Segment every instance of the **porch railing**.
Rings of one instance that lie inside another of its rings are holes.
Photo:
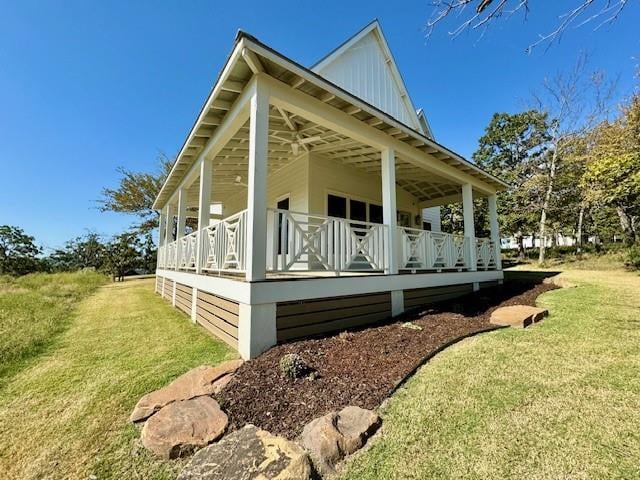
[[[190,234],[182,237],[177,242],[177,268],[185,270],[196,270],[197,266],[197,262],[196,258],[197,252],[198,232],[194,232]]]
[[[477,267],[483,269],[495,269],[497,264],[496,260],[497,250],[494,242],[487,238],[476,238],[476,247]]]
[[[469,258],[469,239],[463,236],[428,231],[404,227],[399,227],[401,256],[400,261],[400,269],[417,270],[467,269],[470,263]]]
[[[200,240],[202,244],[200,263],[202,271],[215,272],[235,272],[240,273],[246,271],[246,261],[247,239],[246,231],[247,221],[247,211],[244,210],[202,230]]]
[[[383,271],[388,265],[387,251],[388,237],[388,226],[380,224],[276,209],[268,209],[268,218],[267,270],[275,272],[304,271],[344,272]]]
[[[403,227],[398,227],[395,233],[398,237],[398,252],[389,252],[389,229],[387,225],[276,209],[267,209],[267,272],[294,272],[298,271],[317,272],[379,272],[389,268],[389,255],[397,255],[400,270],[423,271],[436,270],[470,270],[470,243],[468,237]],[[246,272],[247,250],[247,210],[243,211],[158,248],[158,268],[192,271],[242,273]],[[478,269],[496,269],[498,252],[495,243],[486,238],[477,238],[475,244]]]

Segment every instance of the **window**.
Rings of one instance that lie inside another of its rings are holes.
[[[411,227],[411,215],[409,212],[401,211],[397,211],[397,225],[403,227]]]
[[[287,244],[285,240],[285,248],[283,253],[283,246],[281,241],[282,237],[282,232],[283,228],[286,228],[284,217],[282,213],[279,214],[278,229],[278,234],[277,239],[278,245],[277,254],[288,253]],[[277,202],[277,209],[282,210],[289,210],[289,197],[287,197],[282,199]]]
[[[369,222],[374,223],[383,224],[383,209],[381,205],[373,204],[369,204]]]
[[[327,211],[328,216],[342,218],[347,218],[347,202],[346,198],[335,195],[328,194]]]
[[[350,212],[349,219],[353,220],[366,222],[367,218],[367,204],[361,201],[350,199]]]
[[[423,221],[422,224],[422,229],[425,230],[430,231],[432,230],[432,226],[431,222],[425,221]]]

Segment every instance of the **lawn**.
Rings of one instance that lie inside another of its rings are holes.
[[[167,383],[190,368],[204,363],[213,364],[236,356],[229,348],[209,336],[153,293],[153,280],[138,280],[100,286],[105,280],[94,274],[68,274],[59,276],[39,275],[13,281],[5,278],[0,287],[0,314],[1,324],[0,351],[3,361],[0,397],[0,478],[85,478],[95,474],[98,478],[173,478],[182,464],[155,459],[138,445],[139,429],[127,423],[128,416],[140,396]]]
[[[383,411],[384,423],[383,434],[348,464],[341,479],[446,478],[512,478],[545,479],[568,478],[640,478],[640,275],[619,271],[568,270],[562,275],[580,287],[547,292],[539,300],[539,304],[549,308],[552,315],[540,324],[526,330],[506,329],[469,339],[441,353],[423,367],[392,399]]]

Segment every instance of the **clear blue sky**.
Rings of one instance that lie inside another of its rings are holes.
[[[633,2],[618,23],[595,32],[592,24],[568,32],[559,45],[526,56],[524,49],[540,33],[549,32],[566,2],[544,2],[544,8],[533,8],[526,23],[519,18],[494,26],[483,40],[476,42],[477,34],[464,35],[452,42],[446,35],[446,26],[427,42],[422,28],[429,15],[429,2],[327,1],[320,3],[261,1],[228,2],[182,1],[0,1],[0,224],[20,225],[46,247],[55,247],[88,229],[109,235],[125,229],[134,220],[121,215],[99,213],[94,206],[103,187],[117,184],[117,166],[138,170],[155,169],[157,153],[176,154],[232,46],[236,30],[242,28],[301,64],[310,65],[374,18],[379,18],[415,105],[425,108],[437,140],[469,158],[493,111],[518,111],[545,76],[572,65],[581,49],[592,53],[592,66],[620,76],[620,90],[628,92],[633,83],[633,71],[640,55],[640,8]]]

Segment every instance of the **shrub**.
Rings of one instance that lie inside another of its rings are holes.
[[[624,263],[627,268],[631,270],[640,270],[640,245],[636,244],[629,248],[626,255]]]
[[[309,367],[300,355],[293,353],[283,355],[280,359],[279,364],[281,372],[286,376],[292,379],[300,378],[306,375],[310,371]]]

